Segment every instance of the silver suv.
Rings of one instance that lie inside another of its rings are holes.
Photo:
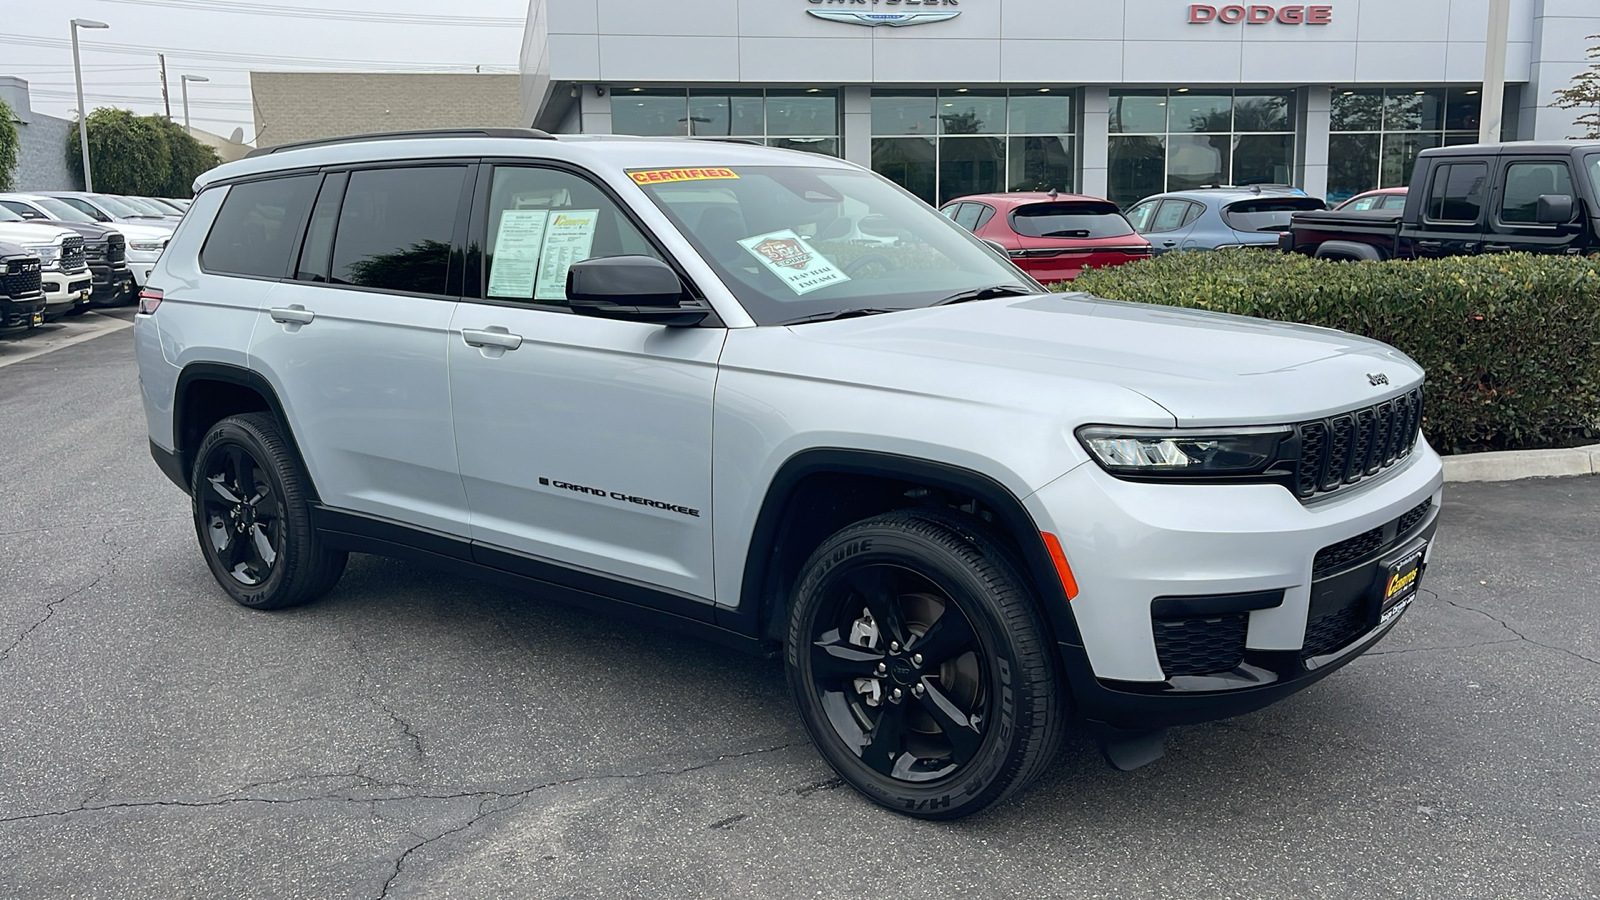
[[[531,593],[702,635],[753,654],[782,654],[800,714],[822,756],[868,798],[909,815],[946,819],[971,813],[1017,792],[1046,767],[1069,720],[1094,730],[1113,764],[1128,769],[1159,757],[1166,727],[1249,712],[1306,687],[1374,645],[1414,600],[1436,523],[1442,464],[1420,435],[1423,371],[1393,347],[1324,329],[1047,293],[1001,255],[888,181],[843,160],[710,141],[605,139],[491,130],[365,137],[261,151],[210,172],[142,295],[135,336],[153,458],[191,496],[199,545],[221,587],[242,605],[267,610],[308,602],[335,586],[350,551],[386,554],[530,585]]]

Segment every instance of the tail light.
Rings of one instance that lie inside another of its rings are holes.
[[[141,315],[153,315],[163,300],[163,290],[147,287],[140,290],[137,313]]]

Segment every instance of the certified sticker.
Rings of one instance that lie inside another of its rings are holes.
[[[723,180],[736,179],[740,177],[730,168],[678,168],[676,169],[641,170],[628,171],[629,176],[638,184],[643,185],[657,183],[708,180]]]

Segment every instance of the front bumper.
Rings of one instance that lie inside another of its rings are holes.
[[[65,314],[88,300],[93,287],[92,274],[88,269],[68,274],[57,270],[46,270],[42,273],[41,286],[44,295],[46,319],[53,319]]]
[[[1081,641],[1060,645],[1063,667],[1081,715],[1088,719],[1127,729],[1157,728],[1235,715],[1265,706],[1326,676],[1378,641],[1398,621],[1408,603],[1380,622],[1374,593],[1379,563],[1394,562],[1394,554],[1431,539],[1437,522],[1443,464],[1421,440],[1410,457],[1385,474],[1314,503],[1304,505],[1279,485],[1137,484],[1114,479],[1092,463],[1081,466],[1027,499],[1039,527],[1058,535],[1081,591],[1070,603]],[[1196,605],[1239,603],[1227,615],[1168,618],[1173,599]],[[1194,628],[1200,668],[1190,668],[1197,654],[1176,652],[1190,634],[1183,627]],[[1209,653],[1229,640],[1235,655]],[[1203,667],[1207,658],[1226,659],[1210,672]]]
[[[133,274],[125,264],[107,265],[91,265],[93,286],[90,298],[92,302],[114,304],[121,302],[133,293]]]
[[[41,322],[45,304],[42,296],[32,300],[16,301],[8,298],[0,297],[0,334],[6,334],[25,331]]]

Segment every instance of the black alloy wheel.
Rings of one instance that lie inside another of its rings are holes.
[[[337,582],[347,561],[346,552],[323,549],[312,526],[299,467],[274,418],[262,412],[224,418],[210,429],[197,451],[191,478],[191,494],[196,534],[215,579],[236,602],[255,609],[278,609],[306,603],[322,595]]]
[[[788,655],[790,681],[805,723],[820,751],[848,782],[874,801],[904,813],[931,819],[969,815],[1024,788],[1055,755],[1063,717],[1050,650],[1033,598],[1009,552],[981,521],[940,511],[916,510],[886,514],[844,529],[822,544],[803,570],[792,611]]]

